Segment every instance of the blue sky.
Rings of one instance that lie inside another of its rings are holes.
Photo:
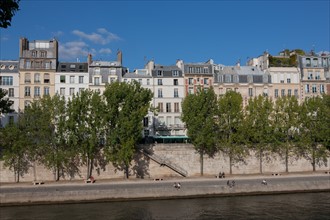
[[[234,65],[239,59],[244,65],[248,57],[260,56],[265,50],[274,55],[285,48],[292,49],[298,48],[308,51],[314,48],[316,52],[323,51],[329,51],[330,38],[329,34],[330,26],[330,0],[292,1],[214,1],[190,1],[186,0],[172,1],[159,0],[155,1],[144,1],[68,0],[21,0],[20,10],[15,16],[10,27],[6,29],[0,29],[0,59],[18,59],[19,43],[19,37],[26,37],[30,40],[48,40],[54,37],[60,41],[60,61],[86,61],[87,53],[92,53],[94,59],[108,61],[116,59],[116,52],[119,48],[123,53],[123,65],[132,69],[143,68],[147,60],[154,59],[156,63],[166,65],[174,65],[177,59],[182,59],[186,62],[202,62],[212,59],[217,63],[228,65]]]

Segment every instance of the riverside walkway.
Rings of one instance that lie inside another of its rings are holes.
[[[304,192],[330,192],[330,177],[329,173],[307,173],[287,174],[279,176],[265,175],[235,175],[227,176],[223,179],[218,179],[214,177],[174,178],[166,178],[162,180],[156,181],[149,179],[136,179],[120,180],[116,179],[110,180],[98,180],[93,184],[87,184],[82,181],[74,181],[46,182],[42,185],[34,185],[31,183],[12,183],[1,184],[0,189],[0,206],[63,203],[95,202],[104,201],[138,200],[161,199],[188,198],[220,196],[249,195]],[[180,182],[182,188],[178,189],[172,186],[176,182]],[[235,186],[227,186],[228,181],[230,182],[235,181]],[[264,179],[268,184],[262,184]]]

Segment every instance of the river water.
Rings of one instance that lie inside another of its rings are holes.
[[[165,200],[141,201],[117,202],[71,204],[5,207],[0,207],[0,219],[29,219],[33,220],[44,219],[58,219],[62,220],[85,219],[91,220],[106,219],[120,219],[124,220],[147,219],[196,219],[200,220],[225,219],[309,219],[330,219],[330,193],[300,193],[296,194],[269,195],[251,196],[220,197],[212,198],[185,199]]]

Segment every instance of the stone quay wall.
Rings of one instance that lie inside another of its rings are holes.
[[[190,144],[153,144],[140,146],[153,155],[154,155],[175,167],[179,167],[185,171],[188,177],[200,176],[200,155],[194,150],[194,146]],[[153,179],[171,177],[177,177],[182,176],[167,166],[168,165],[156,162],[146,155],[138,151],[131,163],[129,171],[130,178]],[[218,153],[211,158],[204,154],[204,160],[203,171],[205,176],[214,176],[221,172],[229,174],[230,169],[228,156],[222,153]],[[260,174],[260,162],[258,157],[254,152],[250,152],[250,155],[245,158],[244,161],[237,161],[233,163],[232,170],[232,174]],[[272,153],[268,153],[263,157],[262,168],[264,174],[271,174],[284,173],[286,169],[285,164],[285,159],[279,155]],[[54,181],[54,173],[41,165],[36,164],[35,166],[31,166],[24,175],[20,178],[20,182],[45,181]],[[95,179],[104,179],[125,178],[124,170],[113,166],[111,163],[104,166],[94,165],[93,175]],[[305,172],[312,171],[311,161],[304,158],[289,157],[289,173],[300,172]],[[14,172],[4,167],[3,161],[0,161],[0,183],[16,182]],[[86,167],[82,166],[79,170],[81,172],[71,175],[63,174],[60,180],[81,180],[86,179]],[[316,164],[316,171],[330,171],[330,156],[325,163]]]

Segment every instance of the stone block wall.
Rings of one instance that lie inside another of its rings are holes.
[[[187,171],[189,177],[200,176],[200,155],[194,149],[193,145],[189,144],[155,144],[153,145],[144,145],[139,147],[147,149],[150,153],[158,156],[173,164],[178,166]],[[131,163],[129,172],[130,178],[135,178],[150,179],[182,176],[166,166],[162,166],[145,155],[138,151]],[[221,172],[228,174],[230,169],[228,156],[222,153],[218,153],[211,158],[204,154],[204,176],[214,176]],[[250,152],[250,155],[245,158],[244,161],[235,162],[232,167],[232,174],[258,174],[260,171],[260,165],[259,158],[254,152]],[[31,182],[35,180],[46,181],[54,181],[54,176],[53,172],[40,165],[36,164],[35,169],[31,166],[28,171],[20,179],[21,182]],[[276,154],[267,154],[263,159],[262,168],[264,173],[278,173],[285,172],[285,159]],[[94,167],[93,176],[97,179],[102,179],[125,178],[124,171],[117,168],[110,164],[108,164],[103,167],[98,166]],[[312,171],[312,163],[304,158],[289,157],[289,172],[301,172]],[[3,161],[0,161],[0,182],[15,182],[14,173],[3,166]],[[70,177],[67,175],[62,177],[61,180],[81,180],[86,179],[86,167],[80,167],[80,173]],[[316,170],[330,170],[330,156],[326,164],[317,165]]]

